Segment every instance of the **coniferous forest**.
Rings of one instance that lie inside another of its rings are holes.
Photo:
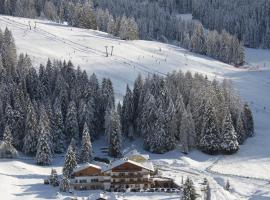
[[[186,153],[195,148],[209,154],[231,154],[237,152],[246,139],[254,135],[254,129],[252,113],[248,105],[243,102],[228,80],[225,80],[221,83],[215,80],[210,80],[204,75],[179,72],[171,72],[165,76],[153,75],[145,78],[138,76],[133,86],[127,88],[122,102],[116,105],[113,84],[109,78],[98,79],[94,73],[89,78],[87,73],[76,67],[70,62],[54,60],[49,60],[45,66],[41,64],[38,69],[32,66],[29,56],[21,54],[17,57],[15,42],[11,33],[7,28],[4,32],[0,31],[0,123],[0,131],[2,140],[28,155],[36,157],[36,164],[45,165],[51,164],[54,154],[66,152],[68,146],[69,155],[76,156],[79,162],[85,162],[93,159],[91,143],[101,136],[105,136],[109,151],[109,155],[113,157],[120,157],[122,144],[124,140],[142,139],[145,149],[154,153],[164,153],[180,146],[183,152]],[[67,168],[66,175],[70,173]],[[68,156],[66,163],[69,163]]]
[[[4,14],[25,17],[34,18],[39,17],[60,22],[68,22],[69,25],[82,28],[93,29],[97,29],[111,34],[126,40],[144,39],[151,40],[158,40],[163,42],[176,44],[199,54],[205,55],[236,66],[240,66],[244,64],[245,54],[242,41],[244,39],[236,33],[225,27],[214,27],[209,31],[205,29],[199,21],[190,19],[188,20],[182,18],[180,14],[189,13],[193,11],[196,19],[200,16],[205,16],[205,14],[199,15],[196,11],[196,6],[201,6],[191,0],[139,0],[135,1],[129,0],[42,0],[37,1],[33,0],[0,0],[0,14]]]

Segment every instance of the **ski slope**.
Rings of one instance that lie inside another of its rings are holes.
[[[163,155],[150,154],[150,156],[154,163],[163,171],[164,175],[174,178],[176,181],[180,181],[182,176],[191,176],[199,187],[203,177],[207,177],[211,183],[212,199],[217,200],[238,200],[242,199],[261,200],[270,199],[270,149],[268,145],[270,139],[270,51],[247,49],[246,54],[247,66],[239,69],[204,56],[197,55],[178,47],[153,41],[124,41],[102,32],[75,28],[48,21],[35,20],[5,16],[0,16],[0,29],[8,27],[13,33],[19,52],[29,54],[33,62],[34,66],[38,67],[40,63],[46,63],[47,59],[51,58],[71,60],[74,64],[78,65],[89,73],[96,73],[99,78],[108,77],[112,79],[117,97],[119,101],[124,94],[127,83],[131,85],[139,73],[145,76],[152,74],[159,74],[163,76],[173,70],[179,70],[203,73],[210,78],[225,79],[231,79],[245,101],[249,102],[254,113],[256,136],[247,140],[238,153],[231,156],[210,156],[194,150],[188,155],[183,155],[176,150]],[[34,166],[32,161],[19,160],[15,161],[0,160],[0,194],[7,194],[5,199],[61,199],[65,196],[58,195],[55,190],[42,185],[42,177],[49,174],[50,167],[46,168]],[[110,53],[112,45],[114,47],[113,56],[106,57],[104,46],[108,46]],[[231,192],[224,191],[223,187],[229,178],[232,188]],[[138,149],[142,149],[140,141],[135,141],[133,145]],[[56,159],[56,167],[60,170],[62,159]],[[175,199],[164,195],[160,195],[159,199]],[[143,197],[139,199],[151,199],[148,194]],[[128,199],[137,199],[132,194]],[[33,28],[36,21],[37,27]],[[97,150],[99,144],[95,144]],[[29,30],[29,21],[31,26]]]

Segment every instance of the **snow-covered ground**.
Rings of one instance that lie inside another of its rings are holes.
[[[89,73],[95,72],[99,77],[110,77],[113,81],[116,93],[120,100],[125,90],[126,84],[132,84],[138,73],[145,75],[156,73],[162,75],[173,70],[180,70],[204,73],[211,78],[215,77],[220,80],[224,78],[232,79],[236,87],[244,99],[251,104],[255,119],[255,136],[247,140],[238,153],[231,156],[209,156],[195,150],[188,155],[183,155],[176,150],[163,155],[150,154],[153,161],[161,170],[165,176],[174,178],[177,182],[181,181],[182,177],[191,176],[199,188],[204,177],[208,178],[210,182],[213,200],[238,200],[242,199],[261,200],[270,199],[270,149],[268,145],[270,139],[270,50],[262,50],[246,49],[246,56],[247,64],[246,68],[238,69],[207,57],[194,54],[174,46],[151,41],[123,41],[101,32],[70,27],[48,21],[31,20],[6,16],[0,16],[0,29],[7,27],[12,30],[19,52],[29,54],[37,67],[40,62],[45,63],[48,58],[53,58],[71,60]],[[0,160],[0,193],[5,195],[5,199],[61,199],[66,196],[57,194],[57,190],[42,184],[42,178],[49,174],[51,167],[40,167],[33,165],[33,160]],[[127,194],[126,199],[176,199],[174,195],[162,194],[140,194],[138,198],[133,194]],[[105,46],[114,46],[113,56],[105,57]],[[224,184],[229,179],[232,186],[232,191],[228,192],[223,189]],[[62,158],[55,159],[54,167],[61,171]],[[142,150],[140,142],[136,141],[133,145]],[[96,150],[101,145],[102,141],[98,141],[96,145]],[[34,22],[37,21],[37,28],[33,30]],[[33,29],[29,31],[28,21]],[[88,194],[77,194],[85,196]]]

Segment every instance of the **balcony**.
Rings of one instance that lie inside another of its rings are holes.
[[[111,183],[112,185],[125,184],[140,184],[153,183],[148,179],[142,179],[140,180],[127,180],[129,181],[125,180],[113,181]]]
[[[148,173],[140,173],[138,174],[131,173],[127,174],[123,174],[115,175],[116,174],[111,175],[111,178],[141,178],[141,177],[149,175]]]

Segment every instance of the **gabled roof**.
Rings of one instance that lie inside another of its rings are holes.
[[[97,169],[100,169],[101,171],[101,167],[100,166],[88,163],[87,163],[80,165],[76,167],[73,171],[73,173],[75,173],[81,171],[90,167]]]
[[[154,171],[154,168],[152,163],[150,162],[140,163],[130,160],[126,159],[122,159],[114,162],[106,168],[102,170],[104,171],[103,172],[109,171],[110,170],[123,164],[128,163],[132,164],[139,167],[143,168],[150,171]]]

